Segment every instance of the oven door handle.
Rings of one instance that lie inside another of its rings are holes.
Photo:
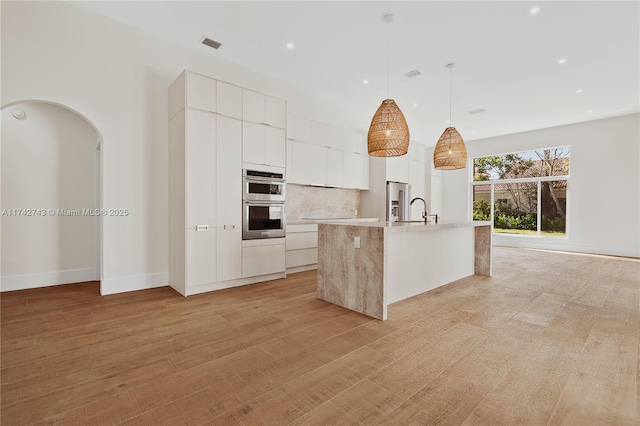
[[[260,206],[270,205],[279,206],[283,206],[284,208],[285,202],[283,201],[279,201],[259,200],[253,200],[249,201],[245,200],[244,203],[245,205],[249,205],[249,206],[253,205]]]
[[[246,182],[259,183],[267,183],[280,184],[285,183],[285,179],[271,178],[265,178],[255,177],[253,176],[249,177],[245,176],[244,179]]]

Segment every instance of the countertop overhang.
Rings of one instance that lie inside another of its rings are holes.
[[[469,227],[491,226],[491,221],[470,221],[466,222],[462,221],[444,221],[438,223],[430,222],[426,223],[422,222],[363,222],[347,223],[329,222],[319,223],[319,225],[351,226],[360,227],[367,227],[384,228],[386,232],[415,232],[436,231],[446,229]]]

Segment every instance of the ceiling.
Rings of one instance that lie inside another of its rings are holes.
[[[127,2],[72,2],[85,8],[162,37],[178,41],[207,53],[316,92],[349,102],[373,114],[387,94],[387,47],[390,46],[389,92],[404,112],[413,138],[429,146],[434,145],[449,120],[449,71],[444,65],[453,62],[453,123],[466,140],[470,140],[637,112],[640,108],[640,19],[639,2],[581,1],[434,2],[430,1],[278,2],[213,2],[157,1]],[[219,41],[223,46],[217,51],[200,44],[203,36]],[[382,18],[389,13],[395,14],[395,22],[387,25]],[[409,79],[402,74],[418,69],[422,75]],[[537,14],[529,13],[534,6],[541,8]],[[467,113],[481,108],[486,111],[478,114]],[[295,44],[291,50],[286,47],[288,42]]]

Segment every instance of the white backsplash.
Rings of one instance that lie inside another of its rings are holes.
[[[286,191],[286,212],[288,220],[297,220],[310,217],[319,218],[337,218],[354,217],[359,216],[360,204],[360,190],[353,189],[329,188],[290,184],[287,184]]]

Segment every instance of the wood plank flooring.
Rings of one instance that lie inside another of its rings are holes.
[[[168,287],[101,297],[97,282],[1,293],[1,395],[0,418],[2,425],[41,424],[81,425],[320,424],[402,425],[407,424],[581,424],[640,424],[640,360],[640,260],[589,256],[495,247],[493,277],[471,277],[390,306],[388,321],[381,322],[316,299],[314,271],[295,274],[285,279],[183,298]]]

